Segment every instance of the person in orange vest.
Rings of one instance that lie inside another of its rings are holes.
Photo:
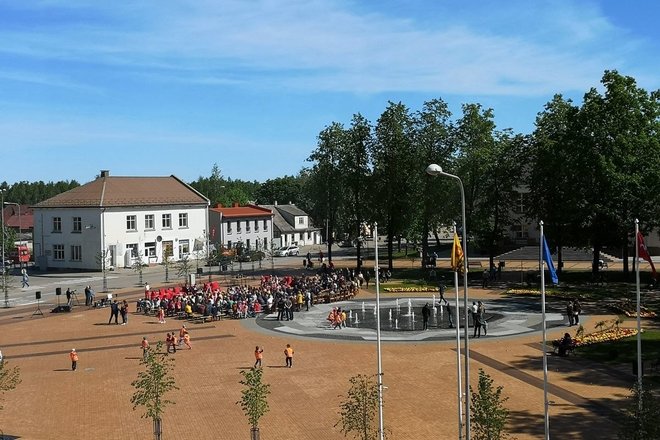
[[[143,359],[146,363],[148,357],[149,345],[149,343],[146,337],[146,336],[142,339],[141,345],[143,352]]]
[[[192,349],[190,342],[190,336],[188,332],[186,330],[186,333],[184,335],[184,344],[190,349]]]
[[[77,367],[78,357],[77,351],[76,353],[75,347],[74,349],[72,349],[70,353],[70,357],[72,364],[72,371],[76,371]]]
[[[264,351],[262,347],[256,346],[255,351],[255,363],[253,368],[262,367],[263,351]]]
[[[284,349],[285,359],[285,363],[286,367],[291,368],[292,366],[293,357],[294,351],[290,344],[287,344],[285,350]]]
[[[170,348],[174,349],[173,350],[173,353],[176,353],[176,340],[175,336],[173,332],[169,333],[167,333],[166,340],[167,349],[167,353],[170,353]]]
[[[179,336],[178,345],[181,346],[181,345],[184,341],[184,336],[189,333],[188,332],[185,325],[183,325],[179,332]]]

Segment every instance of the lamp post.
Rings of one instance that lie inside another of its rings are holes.
[[[378,395],[379,407],[378,405],[379,413],[379,439],[384,440],[383,400],[383,380],[382,363],[381,340],[380,313],[380,291],[379,268],[379,264],[377,244],[377,223],[374,223],[375,237],[375,264],[376,288],[376,304],[377,352]]]
[[[0,206],[0,231],[2,235],[2,288],[4,293],[5,303],[5,307],[8,308],[9,306],[9,302],[7,286],[7,273],[5,253],[5,236],[4,213],[4,195],[5,189],[0,187],[0,195],[2,202]]]
[[[457,180],[459,185],[461,197],[462,219],[463,262],[464,300],[464,322],[465,380],[465,439],[470,440],[470,419],[469,388],[470,384],[469,365],[469,351],[468,306],[468,263],[465,202],[465,195],[463,183],[460,177],[444,172],[440,166],[436,164],[430,164],[426,169],[427,174],[434,176],[445,176]],[[460,326],[459,321],[455,325]]]

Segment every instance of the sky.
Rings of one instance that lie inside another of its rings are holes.
[[[160,176],[173,174],[189,182],[208,175],[216,162],[225,178],[260,181],[299,173],[317,144],[318,132],[335,121],[349,125],[353,114],[360,113],[375,124],[389,101],[405,103],[413,113],[427,100],[441,98],[448,103],[455,119],[460,117],[462,103],[476,103],[494,109],[496,128],[531,134],[536,116],[557,92],[579,104],[585,92],[598,85],[605,70],[617,70],[636,79],[639,86],[649,91],[660,89],[660,2],[653,0],[538,0],[476,1],[454,0],[183,0],[119,2],[104,0],[0,0],[0,153],[5,164],[0,172],[0,182],[75,180],[88,183],[103,169],[116,176]]]

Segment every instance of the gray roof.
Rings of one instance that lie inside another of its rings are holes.
[[[304,211],[291,204],[286,205],[258,205],[258,206],[269,209],[273,212],[273,226],[282,233],[288,233],[310,231],[318,230],[320,228],[310,227],[303,229],[297,229],[285,219],[281,212],[283,212],[292,216],[309,216]]]

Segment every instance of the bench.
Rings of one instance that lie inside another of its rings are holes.
[[[571,343],[571,344],[566,347],[566,355],[564,356],[569,356],[573,354],[576,347],[575,341]],[[559,355],[559,353],[560,343],[556,340],[552,342],[553,348],[553,354]]]
[[[206,323],[208,318],[209,321],[212,320],[212,316],[210,315],[193,315],[192,317],[188,318],[191,322],[196,323]]]

